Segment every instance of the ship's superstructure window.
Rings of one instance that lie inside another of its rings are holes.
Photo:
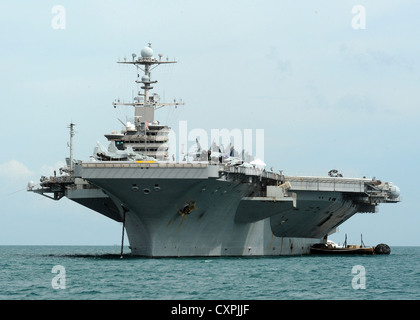
[[[122,141],[116,141],[115,144],[118,150],[124,150],[124,142]]]

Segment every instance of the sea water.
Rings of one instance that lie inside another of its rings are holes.
[[[178,300],[353,300],[366,300],[401,299],[416,300],[420,299],[420,247],[391,247],[391,255],[332,256],[314,255],[270,257],[258,257],[146,258],[130,256],[128,247],[124,249],[125,253],[121,259],[119,246],[0,246],[0,300]]]

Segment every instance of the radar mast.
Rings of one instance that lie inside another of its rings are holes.
[[[144,89],[143,93],[139,91],[138,94],[131,103],[120,102],[119,99],[113,102],[114,108],[118,105],[135,107],[135,115],[136,123],[141,118],[141,122],[145,122],[150,123],[154,121],[154,111],[165,106],[173,106],[184,105],[183,101],[176,101],[175,98],[173,103],[161,103],[158,95],[156,94],[151,95],[149,90],[153,89],[152,84],[159,82],[151,79],[151,71],[161,64],[166,64],[177,63],[177,61],[169,61],[168,57],[166,61],[162,61],[162,55],[159,53],[159,61],[153,57],[153,51],[150,43],[141,50],[141,56],[136,59],[137,55],[133,52],[132,57],[132,61],[127,61],[125,58],[124,61],[118,61],[118,63],[135,65],[136,67],[144,72],[144,75],[140,77],[139,71],[137,80],[134,82],[142,84],[141,89]]]

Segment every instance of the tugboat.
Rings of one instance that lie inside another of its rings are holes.
[[[356,254],[361,255],[387,254],[390,254],[390,249],[388,245],[384,244],[378,244],[375,248],[374,246],[368,247],[365,246],[361,236],[361,245],[347,245],[347,234],[345,235],[345,241],[343,246],[339,246],[335,243],[329,240],[325,243],[321,243],[315,244],[310,248],[310,254],[326,254],[330,255],[339,254],[348,254],[352,255]]]

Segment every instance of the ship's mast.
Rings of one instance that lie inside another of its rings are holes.
[[[162,55],[159,53],[159,60],[156,60],[153,56],[153,51],[151,47],[151,43],[141,50],[141,57],[137,58],[135,53],[132,54],[132,61],[120,61],[117,63],[126,64],[131,64],[136,66],[138,70],[142,70],[144,74],[141,78],[139,73],[136,82],[142,84],[141,88],[144,92],[138,92],[138,96],[134,98],[134,101],[130,103],[122,103],[118,100],[113,102],[114,107],[118,105],[132,106],[135,107],[135,116],[138,118],[142,118],[140,122],[153,122],[154,118],[154,110],[158,109],[162,107],[171,105],[175,106],[185,104],[182,102],[175,101],[172,103],[160,103],[157,95],[151,95],[149,90],[153,89],[152,84],[157,83],[157,81],[152,81],[151,76],[151,71],[159,65],[164,64],[176,63],[178,61],[169,61],[168,57],[166,61],[162,61]]]
[[[73,144],[74,128],[75,124],[74,123],[70,123],[68,127],[69,129],[70,127],[70,146],[69,144],[70,150],[70,169],[69,174],[72,175],[73,173]]]

